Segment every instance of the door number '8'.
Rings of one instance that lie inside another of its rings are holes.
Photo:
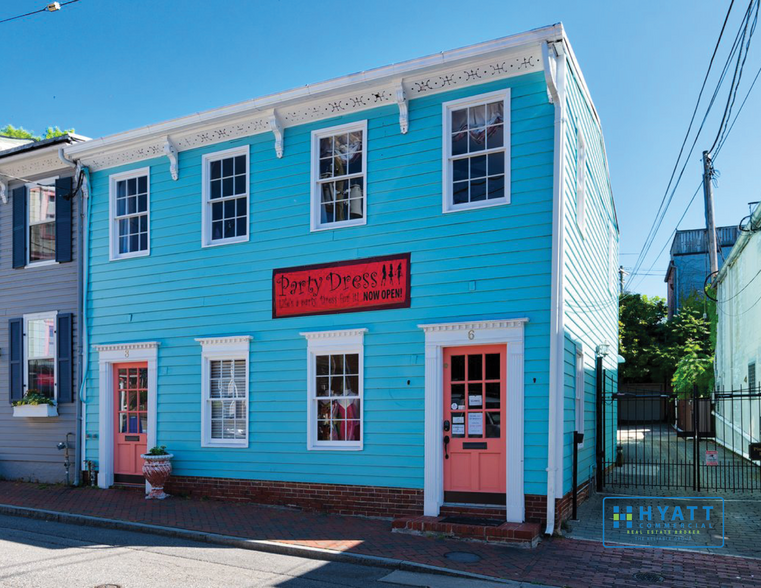
[[[127,358],[129,357],[129,351],[127,348],[124,352],[124,357]]]

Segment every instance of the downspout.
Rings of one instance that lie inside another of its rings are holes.
[[[555,107],[555,115],[553,204],[552,259],[550,354],[548,429],[548,437],[546,534],[553,535],[555,528],[555,518],[556,478],[562,465],[562,451],[559,456],[557,444],[562,441],[562,404],[564,329],[564,200],[563,195],[564,177],[565,125],[565,80],[566,70],[564,45],[560,41],[551,44],[544,42],[542,49],[545,72],[550,95]]]
[[[86,385],[89,367],[87,305],[87,297],[89,285],[89,261],[90,245],[89,234],[91,211],[90,175],[88,168],[83,166],[82,171],[84,175],[82,186],[83,215],[83,230],[79,232],[83,243],[80,255],[82,260],[82,279],[80,283],[81,294],[80,299],[80,353],[81,379],[78,397],[80,410],[79,426],[80,430],[77,459],[79,464],[78,473],[86,469],[85,451],[86,435],[86,420],[87,414],[84,408],[86,404]],[[88,482],[93,486],[93,479]]]
[[[74,464],[79,464],[82,451],[82,408],[81,403],[77,399],[75,407],[76,414],[75,455]],[[83,253],[82,242],[82,208],[84,204],[84,198],[80,198],[81,203],[78,211],[79,217],[77,236],[77,278],[78,284],[82,284],[82,257]],[[79,166],[73,161],[65,156],[64,147],[58,148],[58,156],[62,163],[67,166],[75,169],[74,178],[75,187],[79,182],[80,170]],[[78,311],[77,315],[78,333],[77,341],[81,344],[82,340],[82,318],[81,297],[78,297]],[[79,486],[81,482],[81,467],[78,465],[74,469],[74,486]],[[81,366],[78,377],[82,377]],[[67,484],[68,482],[68,468],[67,470]],[[72,194],[73,199],[77,194]],[[68,435],[67,437],[67,448],[68,446]],[[80,360],[79,365],[83,365]]]

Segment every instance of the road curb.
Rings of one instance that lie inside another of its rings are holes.
[[[232,536],[164,526],[41,509],[0,504],[0,514],[70,524],[138,532],[269,553],[301,557],[332,562],[347,563],[413,572],[443,575],[491,582],[516,587],[529,586],[530,583],[506,579],[404,560],[318,548],[264,540],[248,539]]]

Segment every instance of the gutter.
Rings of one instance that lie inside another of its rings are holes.
[[[87,414],[85,409],[86,401],[86,385],[89,368],[87,309],[87,298],[89,282],[90,245],[89,234],[91,210],[90,179],[89,170],[85,167],[81,167],[84,176],[82,186],[82,208],[81,213],[82,225],[79,233],[82,246],[80,250],[81,267],[80,296],[80,355],[81,377],[77,403],[79,408],[78,420],[79,434],[78,439],[80,472],[86,470],[86,420]]]
[[[564,197],[565,115],[565,98],[566,54],[564,44],[562,40],[551,45],[546,42],[542,52],[547,58],[544,65],[547,73],[553,73],[550,65],[554,63],[555,76],[548,75],[549,90],[555,105],[555,116],[553,202],[552,261],[549,387],[547,485],[547,525],[544,533],[550,535],[554,534],[556,487],[557,474],[562,470],[562,403],[564,332]],[[557,451],[560,442],[561,451]]]

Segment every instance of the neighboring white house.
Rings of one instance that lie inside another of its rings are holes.
[[[758,368],[761,364],[761,272],[761,204],[757,204],[748,222],[744,224],[739,237],[716,280],[718,324],[716,359],[716,390],[761,392],[759,387]],[[718,442],[747,457],[748,443],[761,441],[761,418],[758,400],[745,397],[716,404],[716,433]]]

